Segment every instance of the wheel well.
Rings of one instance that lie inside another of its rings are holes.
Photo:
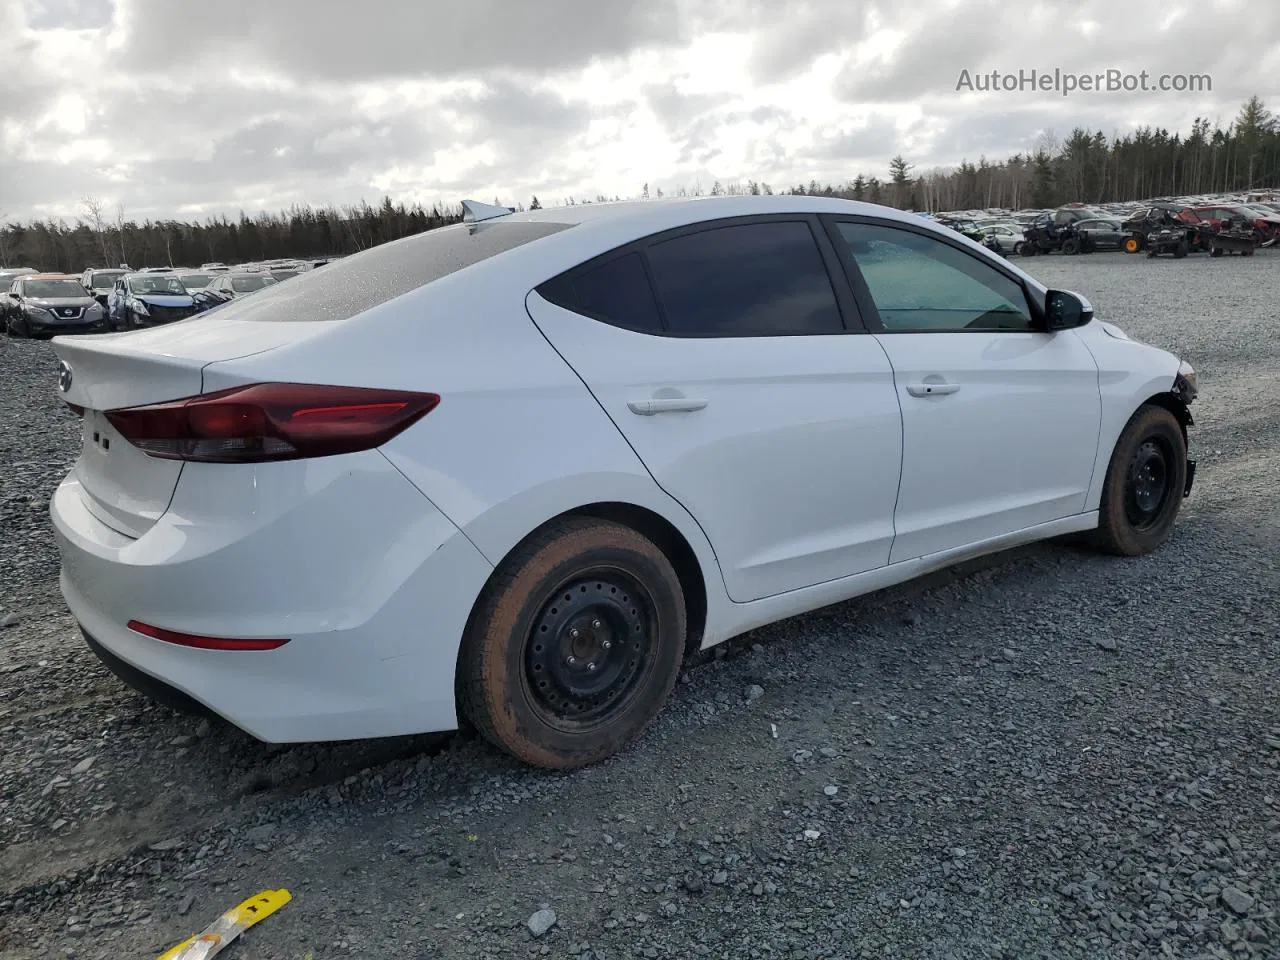
[[[1187,440],[1187,429],[1193,422],[1188,405],[1175,393],[1170,391],[1152,396],[1145,401],[1142,406],[1150,405],[1160,407],[1167,410],[1175,416],[1182,429],[1184,440]]]
[[[686,605],[687,639],[685,655],[690,656],[700,649],[705,629],[707,612],[707,591],[700,565],[692,548],[682,534],[662,516],[645,508],[621,502],[602,502],[582,506],[550,518],[522,539],[521,544],[549,524],[567,517],[580,516],[615,522],[628,527],[645,536],[661,549],[671,563],[680,582]],[[471,626],[485,592],[490,587],[488,583],[477,597],[468,620],[466,635],[470,634]],[[464,641],[459,650],[459,663],[463,653]],[[511,550],[519,548],[517,543]],[[501,567],[501,561],[494,568]]]
[[[685,598],[687,629],[686,657],[700,650],[705,627],[707,612],[707,589],[700,565],[692,548],[677,528],[660,515],[648,509],[631,504],[616,502],[606,502],[582,506],[560,516],[586,516],[618,523],[635,530],[653,541],[665,554],[676,572]]]

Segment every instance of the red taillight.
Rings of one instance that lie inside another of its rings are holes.
[[[223,463],[249,463],[317,457],[355,452],[380,446],[436,407],[440,401],[438,394],[287,383],[259,383],[159,404],[108,411],[105,415],[122,436],[149,455],[158,458]]]
[[[238,639],[216,638],[187,634],[156,627],[131,619],[127,625],[130,630],[157,640],[182,646],[210,650],[239,651],[263,651],[277,649],[290,641],[287,639]]]

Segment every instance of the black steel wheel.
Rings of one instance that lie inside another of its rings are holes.
[[[1152,437],[1141,444],[1132,456],[1126,474],[1124,485],[1124,506],[1126,519],[1134,531],[1143,532],[1149,530],[1159,519],[1172,493],[1170,482],[1173,472],[1172,458],[1173,454],[1165,440],[1159,437]]]
[[[460,653],[458,683],[460,708],[484,737],[529,764],[566,770],[601,760],[619,751],[654,719],[677,680],[686,641],[685,599],[680,581],[668,557],[654,542],[628,526],[588,517],[571,517],[554,521],[529,536],[499,566],[477,604]]]
[[[1123,430],[1113,452],[1103,486],[1099,507],[1099,525],[1094,538],[1102,549],[1118,555],[1137,556],[1151,552],[1164,543],[1172,533],[1184,493],[1188,468],[1186,438],[1182,425],[1172,412],[1162,407],[1148,405],[1139,409]]]
[[[539,707],[548,723],[573,730],[605,720],[634,689],[652,654],[652,631],[656,618],[653,600],[644,584],[626,571],[604,568],[577,577],[555,590],[538,615],[525,642],[525,681],[532,700]]]

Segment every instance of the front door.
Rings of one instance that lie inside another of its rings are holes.
[[[902,477],[895,515],[896,534],[891,563],[976,543],[1083,512],[1093,472],[1100,426],[1101,402],[1096,363],[1075,331],[1042,332],[1021,282],[983,256],[925,232],[880,222],[834,221],[831,234],[856,266],[853,278],[876,336],[891,360],[903,416],[904,439]]]

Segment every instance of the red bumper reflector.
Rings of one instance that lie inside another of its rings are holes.
[[[233,639],[208,637],[187,634],[155,627],[132,619],[127,625],[130,630],[151,638],[172,644],[200,649],[234,651],[261,651],[277,649],[290,641],[287,639]]]

